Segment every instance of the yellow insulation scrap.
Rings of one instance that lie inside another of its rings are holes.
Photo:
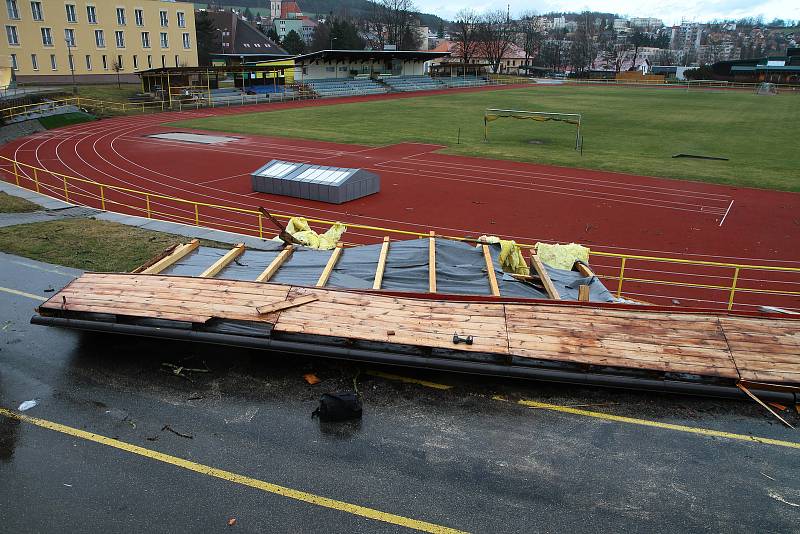
[[[566,270],[571,270],[575,261],[579,260],[588,263],[590,249],[579,244],[573,243],[563,245],[559,244],[549,244],[537,242],[535,246],[536,252],[541,261],[551,267]]]
[[[499,258],[503,271],[517,274],[526,275],[530,275],[530,270],[522,254],[520,249],[513,240],[502,240],[495,236],[481,236],[481,239],[491,244],[499,243],[501,248],[500,256]]]
[[[346,226],[341,223],[337,222],[333,225],[322,235],[311,229],[306,219],[301,217],[292,217],[289,221],[286,227],[286,231],[303,244],[311,248],[323,250],[330,250],[335,248],[342,235],[346,230]],[[275,240],[281,240],[276,237]]]

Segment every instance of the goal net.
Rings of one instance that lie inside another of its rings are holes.
[[[531,120],[541,122],[560,122],[576,126],[575,146],[575,150],[582,150],[583,139],[581,130],[582,114],[566,113],[543,112],[520,110],[490,109],[486,109],[484,115],[484,141],[488,141],[488,129],[489,123],[502,118],[509,118],[523,120]]]
[[[772,95],[776,95],[778,91],[777,92],[777,87],[774,83],[762,82],[756,90],[756,95],[766,95],[764,96]]]

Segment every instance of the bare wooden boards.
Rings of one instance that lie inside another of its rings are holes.
[[[300,333],[310,336],[330,336],[432,348],[489,353],[505,358],[510,356],[568,363],[790,384],[800,384],[800,319],[774,319],[731,316],[723,313],[695,313],[623,309],[604,306],[569,306],[545,303],[466,302],[431,298],[407,298],[322,288],[294,287],[268,283],[156,275],[85,273],[43,304],[40,311],[91,312],[197,322],[203,322],[212,317],[273,323],[273,333]],[[453,334],[473,336],[474,345],[452,344]],[[269,313],[258,314],[257,307]]]

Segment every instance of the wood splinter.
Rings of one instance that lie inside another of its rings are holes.
[[[318,298],[314,296],[303,296],[272,304],[257,307],[256,309],[259,314],[263,315],[299,306],[318,300]]]

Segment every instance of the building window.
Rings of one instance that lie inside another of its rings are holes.
[[[18,20],[20,19],[17,3],[17,0],[6,0],[7,8],[8,15],[9,19]]]
[[[9,45],[15,46],[19,45],[19,41],[18,34],[16,26],[6,26],[7,39]]]
[[[68,28],[64,30],[65,36],[65,40],[67,44],[68,47],[75,47],[76,45],[75,37],[75,33],[74,29]]]
[[[42,6],[41,2],[37,1],[31,1],[31,7],[32,17],[34,21],[43,21],[43,15]]]
[[[93,70],[92,69],[92,62],[91,55],[87,55],[85,56],[86,68],[89,71]]]
[[[143,10],[141,9],[135,9],[134,14],[135,12],[135,22],[137,26],[144,26],[144,17]]]
[[[65,4],[67,23],[76,23],[77,19],[75,5],[71,4]]]
[[[117,20],[118,25],[125,25],[126,23],[126,16],[125,9],[123,8],[116,8],[116,12]]]
[[[105,45],[104,31],[102,30],[95,30],[95,34],[96,46],[99,48],[103,48],[107,45]]]
[[[55,53],[50,55],[51,69],[54,71],[58,70],[57,69],[57,62]]]
[[[102,64],[103,70],[108,70],[108,64],[107,57],[106,55],[102,55]]]
[[[95,6],[91,5],[90,5],[86,7],[87,11],[87,19],[88,23],[93,24],[97,24],[96,10]]]
[[[37,55],[35,54],[31,54],[31,59],[32,67],[34,71],[38,71],[39,70],[38,59]]]
[[[141,35],[142,48],[150,48],[151,44],[150,43],[150,39],[149,32],[142,32]]]
[[[168,27],[168,12],[161,9],[160,14],[160,23],[161,27]]]
[[[14,71],[18,70],[17,54],[12,54],[10,55],[11,61],[11,66]]]
[[[115,39],[116,47],[119,48],[124,48],[125,46],[124,36],[124,32],[122,31],[115,31]]]
[[[122,55],[118,55],[117,58],[115,65],[117,66],[119,70],[124,70],[123,58]]]
[[[133,66],[134,70],[138,70],[139,67],[138,62],[138,57],[137,55],[133,55],[132,58],[133,62]]]
[[[177,23],[178,27],[183,28],[187,27],[186,26],[185,12],[177,12]]]
[[[168,48],[168,34],[165,32],[161,32],[160,35],[160,42],[161,48]]]
[[[51,28],[43,27],[42,29],[41,27],[42,42],[44,46],[53,46]]]
[[[183,46],[185,49],[189,49],[191,45],[190,40],[190,34],[188,33],[183,33]]]
[[[152,69],[152,55],[149,55],[148,53],[147,58],[148,69]]]

